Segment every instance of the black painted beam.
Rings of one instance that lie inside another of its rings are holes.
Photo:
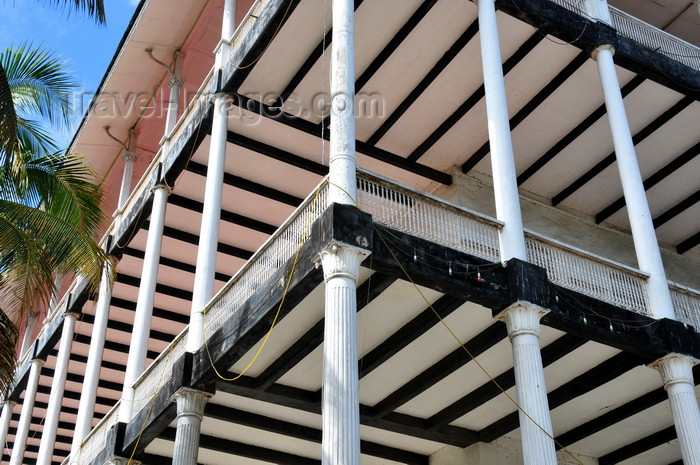
[[[585,52],[581,52],[565,67],[520,110],[509,120],[511,132],[531,114],[570,77],[584,65],[589,59],[589,55]],[[490,152],[490,144],[487,140],[462,166],[462,172],[467,173]]]
[[[252,181],[228,173],[224,173],[224,184],[250,192],[275,201],[296,207],[304,200],[297,197],[283,192],[276,189],[261,185]],[[187,171],[206,177],[207,175],[207,166],[191,161],[187,166]]]
[[[157,340],[169,343],[175,338],[179,332],[174,333],[164,332],[152,329],[151,328],[149,335],[149,339]],[[123,322],[110,319],[106,328],[131,334],[133,330],[133,325],[128,323]],[[94,322],[94,316],[92,315],[85,314],[81,320],[81,321],[92,325]],[[179,325],[174,327],[179,329]]]
[[[155,317],[161,318],[184,324],[189,324],[189,315],[185,315],[172,311],[154,307],[152,315]],[[113,296],[112,297],[110,302],[112,307],[115,307],[131,311],[135,311],[136,307],[136,302]]]
[[[301,425],[221,405],[209,403],[205,407],[205,417],[245,426],[310,442],[321,444],[322,430]],[[365,440],[361,440],[361,453],[391,461],[415,465],[428,465],[428,457],[423,455]]]
[[[565,149],[569,145],[586,131],[596,122],[606,114],[606,109],[604,104],[602,104],[566,135],[556,143],[539,158],[521,173],[517,178],[518,185],[523,184],[538,171]],[[632,80],[622,87],[621,92],[623,98],[629,94],[646,80],[641,76],[635,76]]]
[[[440,171],[424,165],[410,161],[405,158],[356,139],[355,143],[357,152],[364,155],[445,185],[451,185],[452,181],[451,176]],[[296,117],[283,112],[276,112],[266,105],[242,95],[236,95],[233,104],[237,106],[279,123],[316,137],[322,137],[321,127],[301,118]],[[327,130],[323,135],[327,141],[331,137]]]
[[[700,244],[700,231],[692,236],[678,244],[676,247],[677,253],[682,254],[692,249]]]
[[[121,372],[125,372],[126,368],[124,365],[103,360],[101,366],[103,368],[109,369]],[[80,355],[75,353],[71,353],[69,359],[72,361],[85,364],[87,363],[88,357]]]
[[[464,48],[478,32],[478,21],[474,21],[464,32],[443,55],[421,81],[387,118],[385,122],[367,139],[366,143],[374,147],[381,139],[442,72],[449,64]]]
[[[196,266],[173,259],[161,256],[159,260],[159,265],[170,267],[193,274],[196,272]],[[123,250],[124,255],[127,255],[135,258],[142,259],[145,257],[145,252],[140,250],[129,247],[125,247]],[[219,272],[215,272],[215,279],[220,281],[227,282],[231,277]]]
[[[664,224],[693,206],[700,201],[700,190],[698,190],[684,199],[660,215],[653,219],[654,228],[658,228]]]
[[[184,300],[188,301],[192,301],[192,292],[182,289],[160,283],[156,283],[156,293],[157,293]],[[129,286],[140,288],[140,278],[122,273],[117,273],[116,282]]]
[[[594,178],[608,167],[615,163],[616,159],[615,152],[613,151],[581,176],[557,194],[552,197],[552,205],[555,206],[562,202]],[[632,137],[632,141],[635,146],[651,135],[695,101],[689,97],[684,97],[670,108],[656,118]]]
[[[249,458],[255,460],[283,465],[320,465],[321,461],[284,452],[277,450],[212,436],[200,434],[199,443],[200,449],[210,450],[230,455]],[[176,429],[172,427],[168,427],[157,437],[170,441],[175,441]]]
[[[512,368],[494,378],[495,382],[489,381],[427,419],[431,424],[431,430],[438,429],[463,416],[479,406],[484,404],[502,393],[501,389],[507,390],[515,386],[515,378],[514,372]],[[570,353],[587,342],[585,339],[567,334],[541,349],[542,365],[546,367]]]
[[[383,418],[375,418],[372,407],[360,405],[360,421],[363,425],[458,447],[466,447],[476,442],[478,438],[475,432],[464,428],[449,426],[436,431],[428,431],[427,422],[423,419],[401,414],[393,413]],[[303,411],[320,415],[321,411],[321,397],[320,392],[307,390],[276,384],[265,391],[255,388],[256,379],[244,376],[233,382],[220,380],[216,382],[217,391],[223,392]],[[233,378],[238,374],[228,372],[223,374],[225,378]]]
[[[411,161],[416,161],[421,157],[451,129],[464,116],[484,97],[485,91],[483,84],[468,98],[433,132],[406,158]],[[514,54],[507,59],[503,65],[503,74],[506,75],[532,51],[545,37],[537,30],[519,47]]]
[[[448,376],[461,367],[472,361],[463,348],[459,347],[450,353],[377,403],[373,408],[374,414],[377,418],[385,416]],[[507,336],[505,324],[496,322],[476,336],[463,344],[472,355],[476,357],[491,348]]]
[[[446,317],[465,303],[465,299],[458,299],[448,296],[443,296],[390,336],[360,359],[359,374],[360,379],[367,375],[406,347],[439,322],[435,312],[442,318]]]
[[[325,318],[322,318],[294,343],[257,377],[257,387],[264,390],[272,385],[297,364],[322,344]],[[356,289],[357,312],[361,311],[368,303],[377,297],[395,281],[396,277],[376,273]]]
[[[291,153],[270,145],[261,142],[231,131],[227,131],[227,142],[263,155],[301,169],[323,176],[328,175],[328,167],[308,159]]]
[[[105,349],[123,353],[127,354],[129,350],[129,345],[107,340],[104,347]],[[87,335],[80,334],[76,334],[74,338],[74,343],[78,343],[88,345],[91,343],[91,337]],[[147,353],[147,357],[153,361],[159,355],[156,351],[149,350]]]
[[[220,217],[223,221],[241,226],[259,232],[270,235],[277,230],[277,226],[257,220],[232,212],[222,209]],[[168,203],[199,213],[203,212],[203,203],[192,199],[175,194],[171,194],[168,198]]]
[[[199,245],[199,236],[195,234],[189,233],[166,225],[163,229],[163,235],[181,241],[194,245]],[[218,242],[217,251],[223,254],[246,260],[247,260],[252,256],[253,252],[231,245]],[[148,221],[143,224],[143,229],[147,231],[150,226],[150,222]]]
[[[674,425],[669,427],[638,440],[603,456],[598,459],[598,465],[612,465],[638,455],[677,438]]]
[[[595,367],[576,377],[548,394],[549,408],[553,410],[562,405],[620,376],[626,372],[640,365],[644,364],[644,360],[636,356],[623,352],[614,356]],[[479,432],[480,441],[491,442],[519,427],[518,410],[506,416],[486,427]]]
[[[644,189],[648,190],[691,161],[700,154],[700,142],[699,142],[660,169],[643,182]],[[595,215],[595,220],[598,225],[603,221],[611,216],[625,206],[625,201],[624,197],[620,197],[608,206]]]

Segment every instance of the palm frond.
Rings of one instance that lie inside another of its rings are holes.
[[[0,63],[4,69],[12,93],[14,105],[19,113],[36,113],[46,119],[56,127],[69,127],[74,117],[74,111],[72,107],[72,92],[80,86],[66,71],[66,63],[52,52],[26,43],[0,53]]]
[[[17,344],[19,334],[16,326],[4,312],[0,308],[0,394],[2,394],[3,398],[7,398],[6,394],[11,386],[11,381],[14,377],[15,361],[15,348]]]
[[[48,3],[56,5],[68,10],[69,14],[73,12],[81,14],[85,14],[99,24],[105,24],[106,20],[104,5],[103,0],[46,0]]]

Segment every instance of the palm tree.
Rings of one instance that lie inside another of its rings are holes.
[[[54,290],[54,276],[69,274],[84,276],[95,290],[109,259],[92,238],[103,218],[101,206],[102,189],[95,183],[96,176],[78,157],[59,153],[49,133],[39,120],[46,120],[56,127],[67,126],[71,120],[71,91],[77,86],[66,72],[63,63],[51,53],[25,44],[15,49],[8,49],[0,55],[0,307],[0,388],[7,388],[12,377],[17,336],[16,324],[37,308],[45,308]]]

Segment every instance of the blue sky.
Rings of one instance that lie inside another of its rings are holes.
[[[88,19],[74,14],[69,16],[56,7],[52,7],[44,0],[4,0],[0,5],[0,49],[28,42],[54,50],[62,58],[69,63],[69,69],[86,92],[96,91],[135,10],[138,0],[105,0],[107,26],[98,26]],[[76,120],[72,129],[66,132],[55,132],[55,138],[61,147],[67,147],[82,116],[82,113]]]

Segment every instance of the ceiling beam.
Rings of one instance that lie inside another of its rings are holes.
[[[410,321],[400,328],[372,350],[363,356],[359,362],[359,379],[363,378],[417,339],[435,325],[440,323],[437,315],[441,318],[445,318],[465,303],[464,300],[445,295],[440,298],[429,307],[424,310]]]
[[[673,425],[662,430],[645,437],[620,448],[601,457],[597,460],[599,465],[613,465],[669,442],[677,438],[675,428]]]
[[[653,219],[654,228],[658,228],[675,217],[679,215],[699,202],[700,202],[700,190],[698,190],[684,199],[660,215]]]
[[[257,387],[264,390],[272,385],[298,363],[322,344],[325,318],[322,318],[294,343],[257,377]],[[376,298],[398,278],[380,273],[375,273],[356,289],[357,312],[361,311],[368,303]]]
[[[221,405],[209,403],[205,407],[205,417],[212,418],[233,424],[242,425],[252,428],[319,444],[322,438],[322,430],[301,425]],[[428,456],[364,440],[361,440],[361,453],[391,461],[413,465],[428,465]]]
[[[172,259],[166,257],[160,256],[159,263],[161,265],[177,269],[192,274],[196,273],[196,266],[191,264]],[[131,247],[126,247],[122,249],[124,255],[143,260],[145,256],[145,252]],[[227,282],[230,278],[230,276],[215,271],[215,279],[220,281]],[[171,194],[172,197],[175,194]]]
[[[475,432],[464,428],[449,426],[437,431],[428,431],[426,421],[412,416],[392,413],[384,418],[375,418],[372,407],[360,405],[360,424],[405,435],[458,447],[465,447],[476,442],[478,438]],[[321,411],[321,396],[319,392],[300,389],[278,384],[273,385],[265,391],[255,388],[256,379],[244,376],[233,382],[218,380],[216,386],[217,391],[225,392],[231,394],[320,415]],[[238,375],[230,372],[222,374],[227,378],[232,378]]]
[[[547,394],[550,411],[609,382],[630,370],[644,364],[645,360],[637,356],[621,352],[571,380]],[[486,427],[479,432],[479,439],[484,442],[490,442],[518,428],[519,424],[519,415],[517,410]]]
[[[157,293],[187,301],[192,301],[192,292],[187,290],[178,288],[173,286],[166,285],[162,283],[157,283],[155,291]],[[140,288],[140,278],[123,273],[118,272],[116,278],[116,282],[125,285]]]
[[[610,166],[616,161],[616,153],[613,151],[568,186],[552,197],[552,205],[555,206],[562,202]],[[635,146],[651,135],[695,101],[692,97],[684,97],[670,108],[656,118],[632,137],[632,141]]]
[[[585,52],[581,52],[565,67],[520,110],[511,118],[509,122],[511,132],[532,113],[565,82],[589,60],[590,56]],[[490,142],[486,141],[462,166],[462,172],[467,173],[490,152]]]
[[[152,316],[184,324],[189,324],[190,314],[186,315],[171,311],[155,307],[154,306]],[[113,296],[110,301],[111,307],[115,307],[131,311],[135,311],[136,307],[136,302]]]
[[[657,184],[665,179],[671,174],[695,158],[700,152],[700,141],[694,146],[690,148],[660,169],[644,181],[643,184],[645,191],[650,189]],[[623,195],[595,215],[596,224],[599,224],[614,214],[625,206],[625,200]]]
[[[431,423],[431,429],[439,429],[467,414],[474,409],[495,398],[503,392],[515,386],[515,380],[514,369],[512,368],[493,379],[485,383],[460,399],[428,418],[428,422]],[[572,352],[587,342],[585,339],[567,334],[541,349],[542,367],[546,367]]]
[[[507,337],[506,326],[501,322],[496,322],[465,343],[464,347],[459,347],[428,368],[377,403],[372,409],[375,417],[381,417],[385,416],[448,376],[458,369],[472,361],[465,350],[475,357],[485,352]]]
[[[328,167],[324,165],[275,147],[231,131],[227,131],[227,142],[279,161],[291,166],[302,169],[321,176],[328,175]]]
[[[540,157],[521,173],[517,178],[518,186],[524,183],[538,171],[553,159],[575,140],[590,128],[595,123],[606,114],[606,109],[605,104],[602,104],[573,129],[556,143]],[[635,75],[627,84],[622,87],[621,92],[623,98],[629,94],[644,82],[645,78],[639,75]]]
[[[452,179],[450,175],[422,164],[412,162],[402,157],[359,140],[355,140],[356,151],[361,154],[390,165],[418,175],[445,185],[451,185]],[[329,131],[323,133],[321,127],[309,121],[286,113],[273,110],[267,105],[262,104],[258,101],[239,94],[235,96],[233,104],[244,110],[248,111],[289,127],[319,138],[323,136],[327,141],[330,137]]]
[[[434,81],[475,36],[479,30],[478,22],[476,19],[450,47],[436,63],[421,81],[386,119],[384,123],[367,139],[366,143],[374,147],[412,105]]]
[[[692,249],[700,244],[700,231],[692,236],[678,244],[676,247],[677,253],[682,254]]]
[[[228,186],[244,190],[269,199],[295,207],[301,204],[304,199],[283,192],[228,173],[224,173],[224,183]],[[187,171],[206,177],[207,175],[207,166],[191,161],[187,166]]]
[[[406,158],[411,161],[416,161],[420,158],[469,112],[485,95],[485,89],[483,84],[468,98],[434,131]],[[503,65],[503,74],[506,75],[519,63],[546,37],[537,30],[518,48],[514,54],[507,59]]]

